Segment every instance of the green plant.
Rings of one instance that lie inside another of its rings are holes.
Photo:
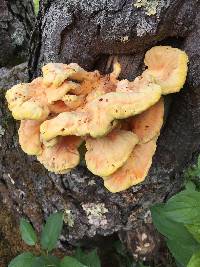
[[[157,229],[166,239],[167,245],[172,254],[180,266],[189,267],[200,267],[200,192],[198,192],[196,187],[194,183],[190,181],[187,182],[185,190],[177,194],[168,200],[166,204],[158,204],[154,205],[151,209],[152,216],[154,225]],[[200,161],[198,160],[197,166],[190,169],[190,176],[192,172],[198,175],[197,168],[200,169]]]
[[[39,1],[41,0],[34,0],[34,6],[36,15],[37,14],[39,10]]]
[[[97,253],[97,250],[94,250],[88,253],[83,252],[80,248],[77,249],[74,256],[65,256],[62,260],[52,254],[53,249],[56,247],[57,242],[62,230],[63,222],[63,212],[58,212],[51,215],[47,218],[46,223],[43,228],[39,239],[35,231],[30,223],[26,219],[21,219],[20,224],[20,231],[22,238],[26,244],[30,246],[34,246],[40,243],[41,251],[40,255],[35,255],[30,252],[25,252],[19,255],[11,261],[8,267],[101,267],[100,260]]]
[[[199,191],[200,189],[200,156],[199,156],[196,164],[194,165],[193,165],[186,170],[184,174],[185,180],[187,184],[189,182],[187,181],[192,181],[196,186]]]

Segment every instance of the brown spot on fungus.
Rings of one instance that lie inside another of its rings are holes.
[[[90,102],[95,99],[96,99],[101,96],[107,93],[111,92],[115,92],[116,90],[118,79],[117,81],[116,77],[112,79],[111,80],[110,75],[104,75],[106,76],[101,76],[99,80],[96,82],[95,87],[88,95],[86,99],[88,103],[89,102]],[[104,100],[100,98],[99,100],[100,102]],[[106,99],[105,101],[107,102],[108,100]]]
[[[62,100],[65,104],[70,110],[74,110],[83,105],[84,105],[85,99],[85,97],[81,95],[77,96],[78,95],[72,95],[66,94],[68,95],[63,96]]]

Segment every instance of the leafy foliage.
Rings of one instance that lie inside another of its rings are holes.
[[[154,225],[160,233],[166,237],[167,245],[172,254],[175,258],[182,266],[186,267],[194,267],[191,264],[193,257],[193,261],[197,261],[196,251],[200,251],[200,192],[196,191],[195,185],[190,181],[186,186],[186,190],[179,193],[174,196],[165,204],[158,204],[152,207],[151,210]],[[196,266],[200,266],[200,265],[193,265]]]
[[[35,257],[32,253],[28,252],[27,253],[23,253],[19,255],[11,261],[9,265],[7,266],[10,267],[20,267],[24,266],[28,267],[32,267],[32,264]]]
[[[195,240],[196,239],[200,244],[200,224],[190,224],[186,225],[187,230],[191,233]]]
[[[62,259],[56,257],[49,253],[54,249],[56,245],[62,230],[63,222],[63,212],[56,212],[48,217],[42,231],[40,241],[42,250],[40,256],[36,256],[29,252],[23,253],[15,258],[11,261],[8,267],[69,267],[101,267],[100,259],[97,253],[96,249],[91,251],[88,253],[83,252],[80,248],[77,249],[74,257],[67,256]],[[37,240],[37,236],[31,224],[24,219],[21,219],[20,224],[20,231],[22,238],[28,245],[32,246],[36,244]]]
[[[37,236],[31,224],[24,219],[21,219],[20,224],[20,231],[23,241],[27,244],[31,246],[34,246],[36,244],[37,240]]]
[[[199,156],[196,164],[190,167],[185,171],[184,175],[186,182],[191,181],[195,184],[198,190],[200,189],[200,154]]]
[[[67,256],[63,258],[60,265],[62,267],[86,267],[88,266],[84,265],[75,258],[73,257]]]
[[[198,251],[198,252],[194,254],[189,262],[188,266],[186,267],[199,267],[200,265],[200,251]]]
[[[82,263],[89,267],[101,267],[100,259],[99,258],[97,252],[97,250],[95,249],[88,253],[84,253],[79,247],[76,251],[75,256],[75,258],[81,262]]]
[[[200,222],[200,193],[196,191],[192,191],[184,190],[173,197],[167,202],[165,206],[164,211],[167,217],[176,222],[187,224],[195,224]]]
[[[41,242],[42,248],[50,252],[51,250],[55,248],[57,241],[61,233],[62,228],[63,224],[63,213],[59,212],[57,213],[55,213],[50,216],[49,217],[46,222],[45,226],[43,228],[41,236]]]
[[[39,1],[41,0],[34,0],[34,6],[36,15],[37,14],[39,10]]]
[[[31,266],[32,267],[59,267],[60,265],[60,260],[54,256],[50,255],[46,256],[35,257]]]

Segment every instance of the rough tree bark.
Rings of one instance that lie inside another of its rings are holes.
[[[23,80],[28,80],[27,64],[23,64],[10,70],[11,67],[22,62],[26,61],[28,57],[29,43],[30,38],[33,27],[34,27],[35,19],[33,4],[32,0],[0,0],[0,101],[1,105],[0,116],[0,133],[1,145],[3,141],[2,138],[7,128],[9,133],[14,125],[11,120],[9,125],[9,115],[6,111],[6,104],[4,104],[4,98],[5,88]],[[7,266],[9,261],[17,254],[26,249],[19,235],[15,214],[12,206],[10,212],[7,208],[7,203],[3,204],[2,183],[0,182],[1,191],[0,196],[0,266]],[[0,161],[2,158],[6,152],[1,146],[0,150],[1,156]],[[0,179],[2,182],[2,171],[0,171]]]
[[[27,60],[30,36],[34,23],[35,17],[34,13],[34,9],[32,0],[1,0],[0,3],[0,46],[1,50],[0,57],[0,67],[7,66],[13,66]]]
[[[125,238],[122,231],[138,229],[151,235],[151,227],[141,226],[151,222],[149,208],[153,203],[163,201],[181,188],[182,183],[181,172],[186,165],[190,163],[195,152],[199,151],[200,139],[200,66],[199,62],[200,58],[200,0],[172,0],[152,1],[152,6],[150,5],[139,8],[134,5],[137,1],[129,0],[110,1],[100,0],[42,0],[38,20],[38,27],[34,30],[31,47],[32,51],[29,64],[30,70],[30,78],[39,74],[41,65],[50,61],[67,63],[76,62],[88,69],[99,69],[105,72],[109,71],[113,56],[117,56],[122,65],[122,78],[132,79],[141,72],[143,65],[143,57],[146,50],[156,44],[170,44],[185,50],[189,54],[190,62],[188,79],[181,93],[173,96],[172,101],[165,125],[162,130],[152,168],[146,180],[141,184],[121,193],[113,194],[108,192],[103,186],[101,179],[93,175],[82,166],[78,167],[67,175],[56,175],[49,173],[32,157],[27,157],[18,146],[16,125],[10,117],[3,99],[0,107],[5,123],[2,127],[5,131],[0,137],[1,148],[0,173],[0,192],[5,203],[15,212],[16,216],[23,215],[27,216],[36,228],[40,229],[41,223],[48,214],[56,210],[64,210],[66,226],[64,230],[61,242],[74,244],[78,241],[98,235],[108,235],[121,230],[121,239]],[[153,253],[152,245],[150,250],[143,254]],[[135,247],[134,255],[140,254]],[[140,236],[138,230],[134,237]],[[5,78],[2,87],[7,83]],[[149,14],[155,11],[155,16]]]

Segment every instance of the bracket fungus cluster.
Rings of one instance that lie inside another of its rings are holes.
[[[43,76],[38,78],[27,84],[19,84],[7,91],[6,96],[9,108],[14,118],[21,121],[19,132],[19,142],[24,152],[30,155],[36,155],[38,159],[49,171],[62,174],[66,173],[79,164],[80,160],[79,146],[84,142],[86,148],[85,159],[87,167],[91,172],[103,178],[105,187],[112,192],[119,192],[143,181],[148,174],[156,148],[156,143],[163,123],[164,111],[164,100],[162,95],[178,92],[184,85],[187,73],[188,58],[185,52],[169,46],[155,46],[146,53],[144,62],[147,67],[141,76],[132,81],[118,79],[121,70],[120,64],[116,62],[112,73],[108,75],[102,75],[97,71],[87,72],[75,63],[68,64],[50,63],[42,68]]]

